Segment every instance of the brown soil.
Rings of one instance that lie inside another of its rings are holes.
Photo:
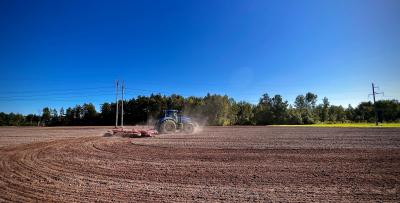
[[[206,127],[201,133],[192,135],[179,134],[173,135],[159,135],[149,138],[102,137],[107,128],[101,127],[71,128],[0,128],[0,201],[53,201],[57,202],[86,201],[120,201],[177,202],[198,201],[202,202],[285,201],[337,201],[354,202],[379,201],[400,202],[400,129],[324,128],[290,127]]]

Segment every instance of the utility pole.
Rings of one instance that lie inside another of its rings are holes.
[[[116,80],[116,113],[115,128],[119,127],[118,126],[118,80]]]
[[[122,82],[122,98],[121,113],[121,125],[122,129],[123,127],[124,121],[123,123],[124,109],[123,103],[124,101],[124,79]]]
[[[373,82],[372,85],[372,90],[373,102],[375,114],[375,122],[377,127],[378,123],[378,114],[375,102],[376,102],[376,98],[375,98],[377,94],[384,94],[383,92],[379,92],[379,93],[375,91],[376,88],[380,88],[376,86],[375,86]]]

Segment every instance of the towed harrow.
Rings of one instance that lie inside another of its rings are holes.
[[[133,138],[138,137],[151,137],[156,134],[158,134],[158,131],[153,129],[134,129],[136,128],[130,129],[117,128],[112,130],[112,135],[116,136],[129,137]]]

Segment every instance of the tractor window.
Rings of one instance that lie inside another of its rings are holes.
[[[171,117],[175,119],[177,118],[177,113],[173,111],[167,111],[166,113],[166,117]]]

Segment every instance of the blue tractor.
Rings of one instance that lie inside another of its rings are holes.
[[[178,110],[164,110],[162,115],[157,121],[155,125],[155,129],[159,131],[157,132],[164,133],[174,133],[178,131],[188,133],[193,133],[198,125],[194,122],[193,122],[191,118],[187,117],[181,115]]]

